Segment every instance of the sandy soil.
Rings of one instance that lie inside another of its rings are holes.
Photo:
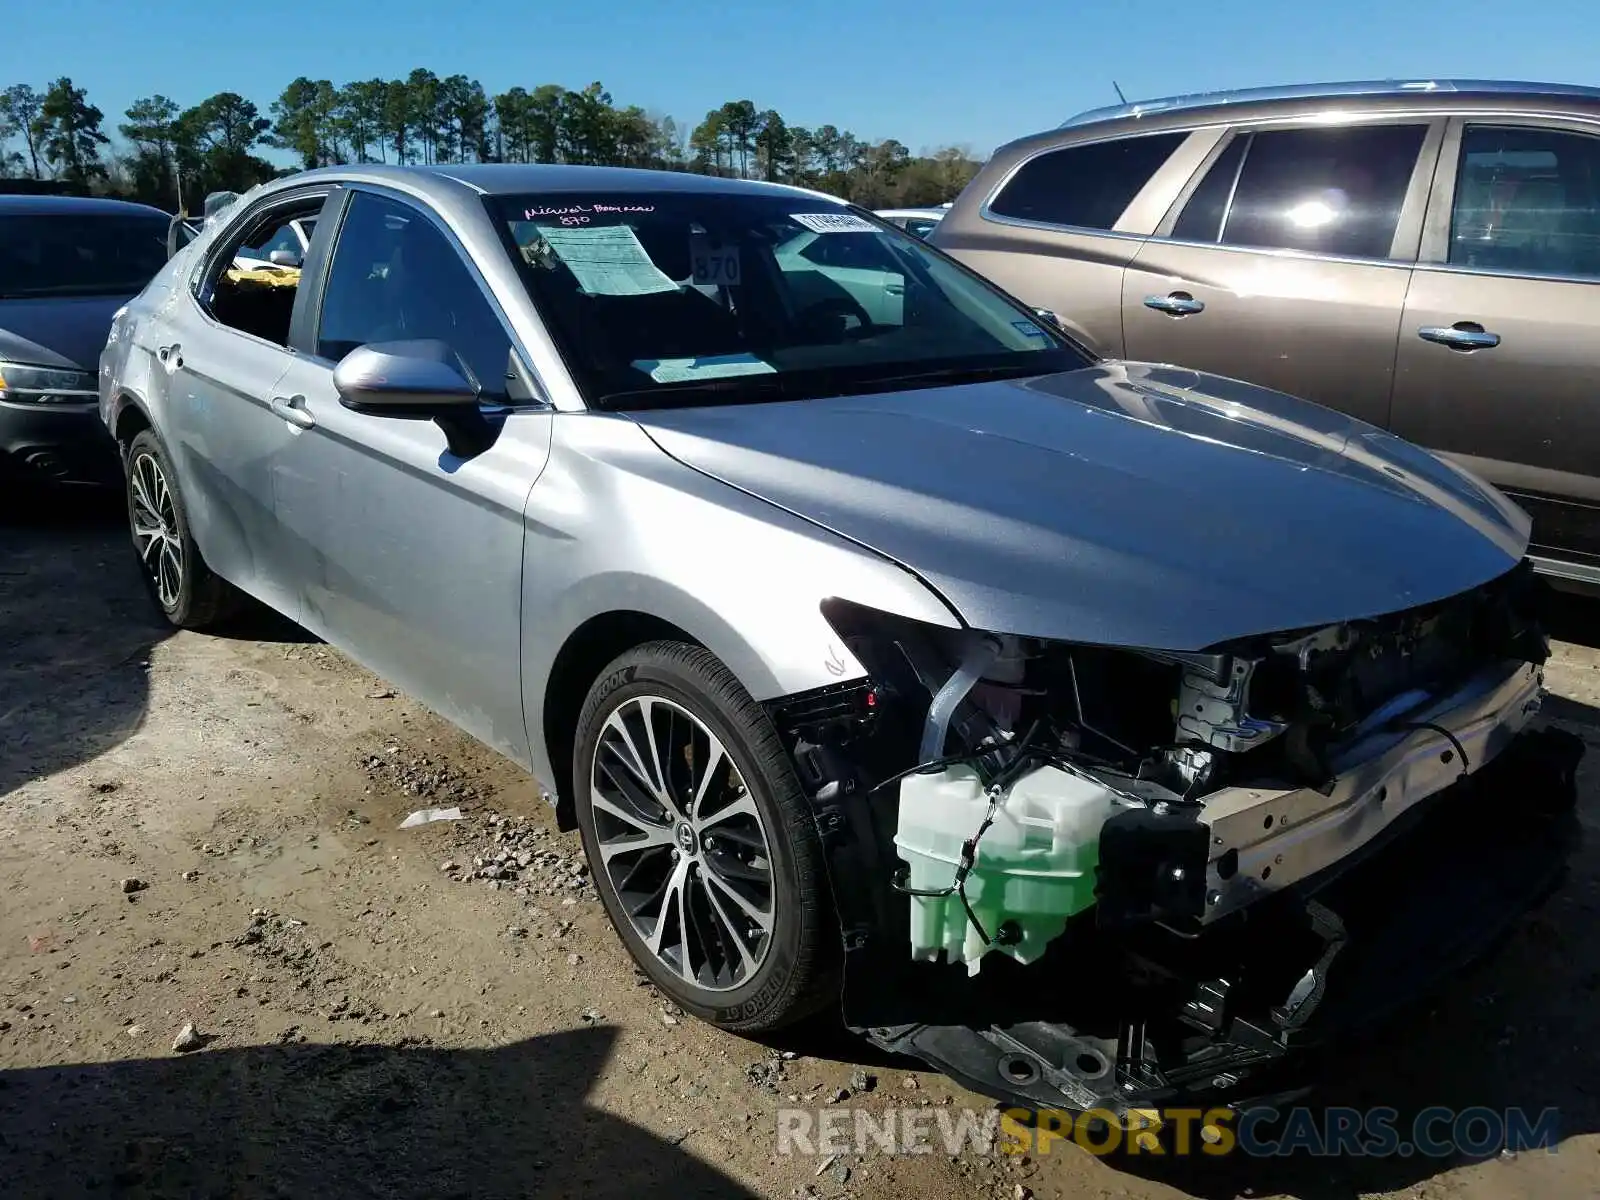
[[[0,523],[0,1194],[10,1197],[446,1197],[706,1195],[916,1197],[1428,1196],[1478,1200],[1600,1194],[1600,851],[1591,837],[1565,890],[1523,925],[1511,946],[1414,1024],[1346,1063],[1329,1096],[1367,1104],[1560,1108],[1560,1151],[1444,1161],[1416,1158],[1165,1163],[1100,1160],[1070,1146],[1024,1161],[998,1154],[808,1157],[777,1153],[777,1109],[843,1105],[985,1111],[987,1104],[912,1064],[886,1061],[821,1022],[767,1047],[682,1018],[632,968],[583,875],[576,835],[559,834],[528,777],[297,628],[263,615],[224,637],[169,634],[144,599],[116,512],[81,503],[52,514],[9,504]],[[1551,675],[1553,719],[1600,744],[1600,605],[1568,605]],[[1583,770],[1582,818],[1591,832],[1600,816],[1600,752]],[[467,820],[399,830],[410,810],[459,804]],[[173,1039],[190,1023],[202,1044],[176,1053]]]

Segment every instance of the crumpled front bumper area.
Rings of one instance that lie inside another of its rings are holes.
[[[935,964],[894,964],[894,943],[847,942],[846,1015],[851,1026],[885,1049],[919,1057],[973,1090],[1026,1108],[1106,1109],[1114,1114],[1186,1103],[1239,1104],[1298,1091],[1296,1064],[1307,1052],[1371,1026],[1441,986],[1490,947],[1558,884],[1576,836],[1574,780],[1583,742],[1558,730],[1521,731],[1482,768],[1416,804],[1363,851],[1183,937],[1160,925],[1116,930],[1098,928],[1091,912],[1032,967],[1000,961],[972,983]]]

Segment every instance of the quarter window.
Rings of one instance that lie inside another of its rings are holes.
[[[997,215],[1067,226],[1111,230],[1136,196],[1188,134],[1179,132],[1120,139],[1054,150],[1027,161],[1013,176],[988,208]]]
[[[1463,133],[1448,255],[1450,263],[1508,273],[1600,276],[1600,138],[1550,129],[1470,126]]]
[[[1173,229],[1172,235],[1175,239],[1213,243],[1218,241],[1237,183],[1245,151],[1251,141],[1249,133],[1242,133],[1233,138],[1212,166],[1190,197]]]
[[[486,397],[504,396],[511,343],[505,329],[461,255],[439,229],[418,210],[380,196],[358,191],[353,195],[336,243],[323,298],[317,338],[318,355],[336,361],[365,344],[435,338],[454,348]]]
[[[1351,257],[1388,258],[1406,194],[1426,133],[1425,125],[1384,125],[1264,131],[1248,134],[1232,188],[1232,199],[1221,216],[1219,241],[1229,245],[1305,251]],[[1185,227],[1191,209],[1196,209],[1195,226],[1205,229],[1224,189],[1208,176],[1178,223]],[[1210,173],[1230,173],[1226,153]]]

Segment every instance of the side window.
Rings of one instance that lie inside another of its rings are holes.
[[[318,355],[336,361],[361,345],[402,340],[439,339],[458,353],[486,398],[504,396],[511,340],[465,261],[444,234],[418,210],[383,197],[359,191],[353,195],[338,235],[324,291],[317,338]]]
[[[1172,237],[1181,240],[1213,243],[1218,241],[1238,179],[1245,152],[1250,142],[1250,133],[1240,133],[1234,137],[1213,164],[1187,202],[1172,231]]]
[[[253,258],[267,260],[274,251],[286,251],[294,254],[297,259],[302,256],[302,249],[299,238],[295,231],[293,223],[286,221],[274,227],[265,228],[255,239],[240,247],[238,253]]]
[[[1065,148],[1048,152],[1026,162],[1011,178],[989,206],[990,213],[1056,225],[1111,230],[1131,202],[1188,134],[1180,132],[1134,137]]]
[[[1290,249],[1352,257],[1387,258],[1397,228],[1405,195],[1427,131],[1423,124],[1270,130],[1250,135],[1230,205],[1222,223],[1220,241],[1230,245]]]
[[[1600,276],[1600,138],[1550,129],[1470,126],[1463,131],[1448,253],[1450,263],[1508,273]]]
[[[265,262],[273,249],[292,249],[298,260],[302,250],[291,224],[294,220],[317,215],[324,201],[321,197],[274,209],[247,223],[225,243],[213,262],[205,306],[219,323],[279,345],[286,345],[300,278],[299,265],[268,267]]]
[[[889,259],[877,235],[872,233],[847,234],[812,234],[807,244],[798,251],[799,257],[819,266],[846,269],[883,271],[896,269],[896,265]]]

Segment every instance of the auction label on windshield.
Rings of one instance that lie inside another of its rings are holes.
[[[741,283],[740,255],[738,244],[731,242],[725,242],[705,234],[691,234],[690,245],[690,255],[692,267],[692,282],[697,285],[718,285],[735,286]]]
[[[878,232],[878,228],[865,219],[852,213],[841,212],[839,213],[806,213],[790,214],[790,218],[809,230],[818,233],[872,232]]]

